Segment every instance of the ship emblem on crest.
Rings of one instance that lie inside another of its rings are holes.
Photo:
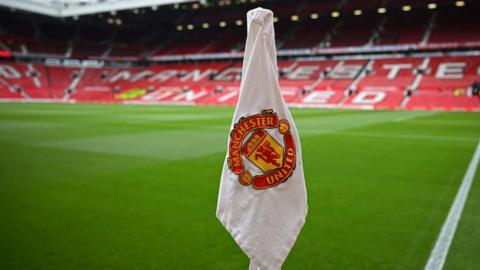
[[[270,109],[264,110],[259,114],[243,117],[235,124],[230,136],[228,164],[231,171],[238,176],[239,182],[243,185],[247,186],[251,185],[254,189],[264,189],[272,187],[286,181],[292,175],[296,162],[296,154],[294,141],[291,133],[290,124],[286,119],[279,119],[278,115]],[[244,163],[251,163],[263,173],[254,176]],[[283,144],[276,140],[271,134],[279,133],[283,138]]]

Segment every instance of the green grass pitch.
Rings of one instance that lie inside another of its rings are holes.
[[[0,269],[5,270],[91,270],[196,269],[248,269],[248,260],[215,217],[219,179],[226,152],[226,144],[233,108],[153,106],[23,104],[0,104]],[[301,137],[305,173],[309,198],[309,217],[283,268],[287,269],[356,269],[423,269],[473,154],[480,135],[480,113],[411,112],[291,109]],[[480,178],[477,174],[444,269],[480,269]]]

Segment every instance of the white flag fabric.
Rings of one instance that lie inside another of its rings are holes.
[[[295,125],[281,93],[278,81],[278,72],[273,24],[273,13],[269,10],[258,8],[247,12],[247,37],[240,90],[240,94],[233,120],[228,142],[228,151],[222,174],[216,215],[251,261],[250,270],[279,270],[290,251],[304,223],[307,212],[307,201],[300,142]]]

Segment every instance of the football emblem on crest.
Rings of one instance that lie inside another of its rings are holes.
[[[238,175],[238,179],[241,184],[247,186],[251,185],[257,189],[266,189],[277,185],[287,180],[291,175],[295,168],[296,160],[295,146],[289,123],[286,119],[278,119],[278,115],[271,110],[264,110],[259,114],[243,117],[235,124],[230,136],[228,164],[230,169],[234,174]],[[256,175],[252,174],[253,170],[247,168],[245,163],[249,163],[258,169]],[[283,140],[279,141],[273,137],[283,136]],[[277,134],[280,136],[273,136]]]

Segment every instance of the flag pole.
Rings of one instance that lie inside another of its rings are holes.
[[[253,260],[250,260],[249,270],[260,270],[260,269],[255,263]]]

